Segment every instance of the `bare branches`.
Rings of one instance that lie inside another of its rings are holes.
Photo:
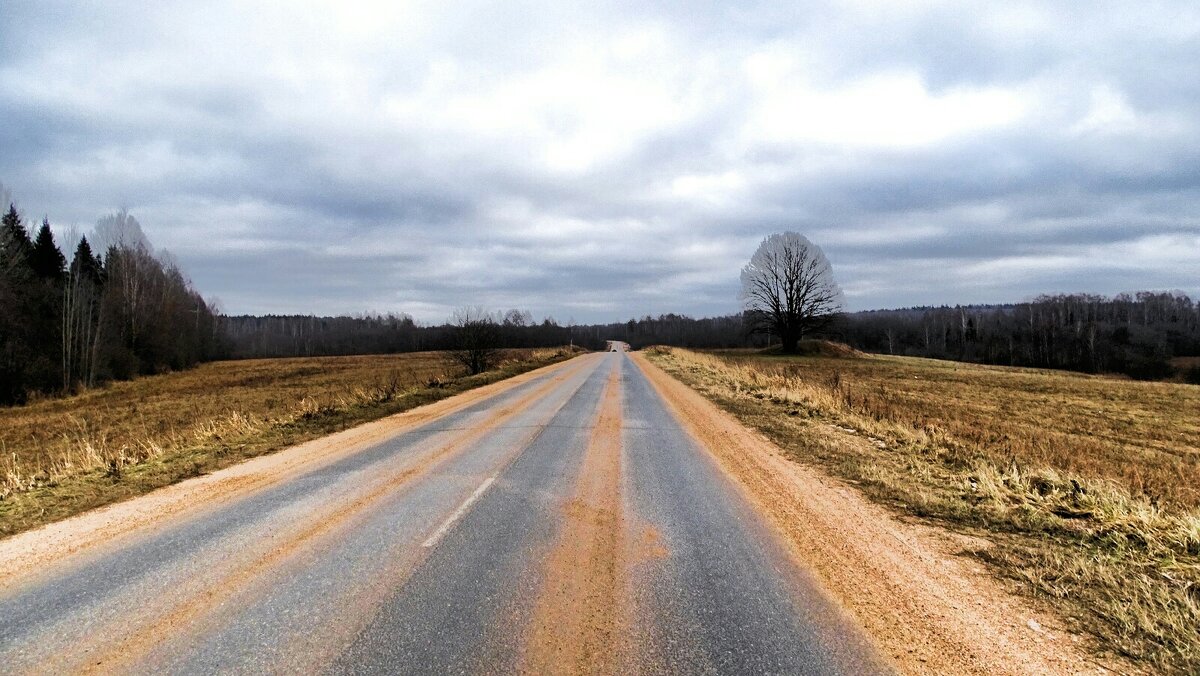
[[[796,232],[784,232],[767,237],[741,272],[742,298],[752,329],[757,332],[769,332],[780,337],[785,351],[792,352],[804,335],[824,327],[842,310],[842,291],[833,278],[831,266],[821,249]]]
[[[478,374],[494,366],[499,357],[500,333],[499,326],[491,314],[479,307],[458,309],[451,320],[455,328],[455,349],[450,351],[450,356],[465,367],[470,375]]]

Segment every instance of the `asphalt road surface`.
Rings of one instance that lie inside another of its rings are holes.
[[[0,672],[210,673],[214,672],[457,673],[694,673],[861,674],[887,671],[868,639],[796,564],[742,492],[683,428],[630,354],[618,352],[577,357],[457,410],[269,482],[189,506],[149,526],[47,561],[33,573],[0,581]]]

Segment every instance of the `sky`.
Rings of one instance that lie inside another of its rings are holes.
[[[1019,301],[1047,292],[1200,291],[1200,5],[1194,2],[688,2],[194,2],[70,2],[5,0],[0,5],[0,180],[28,219],[48,218],[62,239],[123,207],[135,216],[156,248],[170,251],[201,292],[230,314],[407,312],[423,322],[443,322],[456,307],[517,308],[581,323],[671,312],[703,317],[739,310],[739,271],[768,233],[799,231],[825,250],[851,310],[919,305]]]

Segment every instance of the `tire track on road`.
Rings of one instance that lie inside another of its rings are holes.
[[[573,497],[563,507],[563,523],[552,552],[545,564],[542,585],[526,640],[524,658],[524,672],[543,674],[611,674],[619,663],[618,650],[620,600],[624,566],[622,561],[624,521],[620,488],[622,467],[620,362],[614,360],[597,414]]]

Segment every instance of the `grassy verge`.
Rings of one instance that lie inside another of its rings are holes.
[[[209,363],[189,371],[124,382],[71,397],[0,410],[0,538],[287,447],[403,411],[577,355],[576,351],[565,349],[511,350],[497,368],[475,376],[456,376],[457,368],[439,353],[343,357],[253,360]]]
[[[868,496],[904,514],[986,539],[992,545],[972,553],[1024,592],[1050,603],[1074,626],[1097,637],[1103,647],[1163,672],[1200,674],[1200,387],[1168,383],[1142,383],[1072,374],[891,357],[833,358],[698,353],[675,349],[650,349],[649,358],[778,444],[796,461],[815,464],[855,484]]]

